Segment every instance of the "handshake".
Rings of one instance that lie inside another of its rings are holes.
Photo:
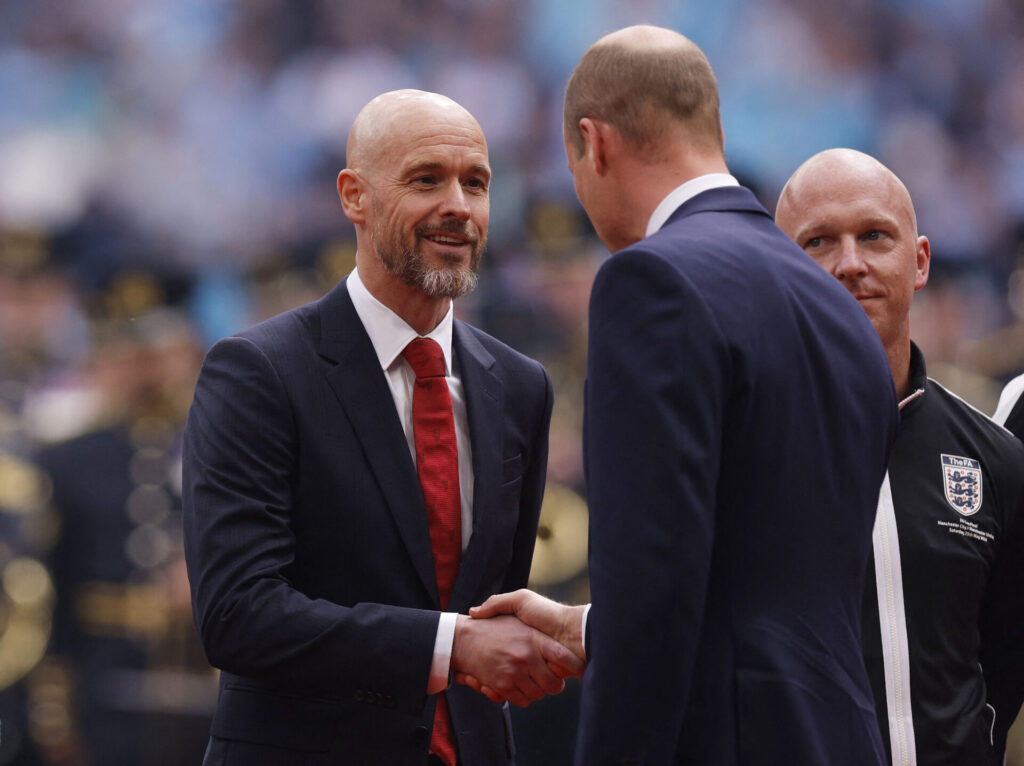
[[[582,677],[586,664],[582,628],[584,606],[569,606],[558,603],[526,589],[492,596],[480,606],[470,609],[470,616],[458,615],[450,666],[456,682],[469,686],[495,702],[510,702],[523,708],[546,695],[562,692],[567,676]]]

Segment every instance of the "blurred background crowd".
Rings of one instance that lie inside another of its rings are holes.
[[[576,202],[562,147],[561,108],[564,85],[581,52],[601,34],[633,22],[675,27],[702,45],[719,77],[728,164],[771,210],[788,175],[814,151],[846,145],[876,155],[904,179],[917,205],[920,230],[933,241],[932,279],[915,303],[912,327],[933,376],[989,414],[1003,382],[1024,369],[1024,10],[1017,0],[314,0],[4,0],[0,16],[0,764],[136,765],[199,764],[217,688],[192,629],[180,538],[180,432],[203,351],[216,339],[323,293],[354,266],[354,233],[341,213],[334,188],[351,120],[368,99],[388,89],[413,87],[442,92],[468,107],[486,131],[493,170],[491,232],[479,289],[458,304],[460,315],[546,364],[556,387],[548,489],[533,576],[536,588],[570,602],[586,600],[586,515],[580,446],[587,299],[592,275],[606,254]],[[572,743],[577,687],[516,714],[521,764],[566,763]]]

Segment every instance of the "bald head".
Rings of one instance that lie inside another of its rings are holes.
[[[373,295],[419,331],[431,330],[450,305],[448,300],[472,291],[486,241],[489,218],[489,185],[491,177],[486,142],[479,125],[466,109],[443,95],[415,90],[397,90],[376,97],[359,112],[348,135],[347,167],[338,174],[338,192],[344,213],[355,226],[359,275]]]
[[[775,216],[778,226],[854,295],[874,325],[887,352],[897,391],[904,395],[909,384],[910,334],[910,310],[914,293],[926,284],[930,265],[930,244],[925,236],[919,236],[912,202],[906,187],[886,166],[866,154],[848,149],[831,149],[811,157],[792,176],[780,196]]]
[[[374,98],[357,114],[349,133],[346,150],[348,167],[371,175],[394,150],[396,146],[402,146],[416,129],[425,126],[449,125],[452,130],[464,134],[469,140],[478,140],[486,147],[483,133],[474,117],[463,107],[453,100],[440,94],[412,89],[403,89],[384,93]]]
[[[910,194],[903,182],[886,166],[870,155],[852,149],[836,148],[823,151],[811,157],[798,168],[787,182],[778,200],[776,210],[776,222],[783,231],[800,244],[800,229],[810,224],[814,211],[823,204],[824,200],[855,195],[864,196],[884,192],[887,200],[885,204],[891,213],[905,217],[913,234],[917,235],[917,220]]]
[[[696,44],[674,30],[640,24],[605,35],[589,48],[574,71],[566,90],[564,121],[565,137],[578,156],[583,154],[583,142],[579,129],[580,120],[586,117],[613,125],[639,155],[646,155],[656,162],[669,141],[679,140],[680,130],[685,131],[685,141],[697,150],[721,153],[722,146],[717,83],[707,58]]]

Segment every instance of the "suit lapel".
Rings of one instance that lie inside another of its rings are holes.
[[[344,280],[321,300],[321,354],[338,363],[327,373],[327,381],[335,393],[363,449],[368,464],[395,520],[397,528],[424,585],[435,603],[439,603],[427,518],[416,472],[385,376],[370,340],[355,310]]]
[[[494,358],[483,347],[465,324],[456,320],[453,332],[453,350],[459,364],[459,369],[465,395],[473,455],[474,486],[473,515],[473,529],[469,544],[463,555],[451,600],[451,610],[465,611],[475,594],[495,530],[495,519],[488,511],[498,507],[497,498],[501,478],[504,389],[503,383],[493,372]]]

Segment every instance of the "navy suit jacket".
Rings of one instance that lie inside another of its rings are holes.
[[[205,763],[274,766],[329,764],[425,764],[436,698],[426,692],[440,610],[426,515],[416,470],[382,369],[343,282],[322,298],[218,343],[209,351],[199,378],[186,429],[184,459],[184,535],[196,623],[210,662],[224,672]],[[464,385],[475,479],[472,535],[462,559],[448,610],[463,612],[492,594],[526,586],[543,491],[553,390],[542,366],[456,319],[452,351]],[[464,686],[446,691],[462,764],[485,766],[511,762],[514,754],[507,710]]]
[[[735,187],[706,191],[683,204],[659,232],[612,256],[599,270],[591,296],[585,446],[590,513],[590,572],[593,606],[588,625],[590,662],[584,681],[577,764],[654,764],[866,766],[885,763],[860,646],[861,599],[877,499],[898,417],[889,367],[877,333],[853,297],[777,228],[749,190]]]

